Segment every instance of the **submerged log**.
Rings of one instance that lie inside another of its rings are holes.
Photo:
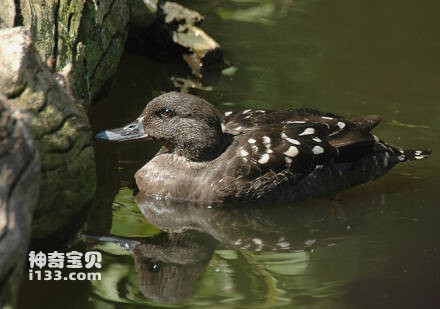
[[[22,115],[18,112],[13,112],[5,106],[6,99],[0,95],[0,210],[0,308],[9,303],[13,303],[19,284],[28,247],[32,214],[38,198],[40,161],[33,140],[22,119]]]
[[[147,53],[159,58],[172,57],[178,56],[182,58],[188,65],[195,76],[201,78],[204,71],[220,64],[223,64],[223,58],[220,46],[215,40],[198,27],[203,21],[203,16],[197,12],[189,9],[177,3],[169,1],[163,1],[158,3],[156,9],[150,8],[141,8],[138,6],[132,8],[132,16],[139,17],[141,13],[147,9],[157,15],[153,23],[147,27],[138,21],[143,19],[134,17],[129,35],[128,46],[130,50],[143,53]]]

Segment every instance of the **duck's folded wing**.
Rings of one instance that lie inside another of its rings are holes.
[[[317,166],[327,164],[332,162],[338,157],[338,149],[325,140],[329,136],[329,132],[330,127],[324,124],[310,123],[302,123],[300,124],[292,124],[261,127],[236,137],[237,147],[235,159],[241,162],[241,169],[240,174],[245,175],[249,178],[255,178],[264,174],[269,171],[276,172],[280,172],[284,170],[289,170],[295,173],[306,173],[311,171]]]
[[[343,117],[328,113],[318,111],[313,109],[305,108],[299,108],[297,109],[292,109],[275,111],[269,110],[258,110],[248,109],[241,112],[226,112],[222,122],[224,132],[235,135],[252,130],[256,127],[284,124],[324,123],[334,124],[343,119]]]
[[[372,115],[366,116],[352,120],[348,120],[340,116],[307,108],[299,108],[279,111],[263,110],[253,110],[249,109],[242,112],[226,113],[223,122],[223,130],[227,133],[234,135],[245,134],[252,132],[265,131],[271,128],[275,131],[279,128],[283,128],[290,132],[284,132],[288,135],[291,133],[296,134],[295,128],[300,129],[306,127],[310,127],[316,129],[326,125],[327,130],[317,130],[316,134],[308,136],[311,138],[316,137],[321,138],[326,141],[338,151],[338,156],[334,157],[335,162],[349,162],[354,161],[370,153],[373,149],[376,142],[374,137],[370,132],[381,120],[380,116],[376,115]]]
[[[371,120],[373,116],[350,121],[340,118],[331,121],[317,123],[306,121],[293,121],[258,127],[236,136],[237,144],[235,159],[241,163],[233,165],[240,166],[239,173],[244,177],[237,179],[241,194],[261,195],[269,188],[276,187],[286,182],[296,182],[311,173],[314,169],[333,164],[354,162],[372,153],[376,142],[375,137],[368,131],[379,122],[379,118]]]

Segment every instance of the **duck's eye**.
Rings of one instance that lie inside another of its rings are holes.
[[[160,111],[160,116],[163,118],[171,118],[175,116],[175,112],[172,110],[168,108],[165,108]]]

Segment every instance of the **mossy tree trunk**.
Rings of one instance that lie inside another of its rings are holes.
[[[61,77],[57,74],[51,73],[35,49],[28,32],[20,26],[0,31],[0,92],[6,97],[4,104],[13,112],[20,113],[25,123],[31,131],[41,157],[41,188],[38,204],[34,215],[32,237],[36,239],[43,239],[53,237],[62,238],[66,227],[89,205],[94,193],[95,183],[95,166],[91,132],[88,119],[84,107],[70,95],[66,91],[62,84],[58,81]]]
[[[116,72],[120,57],[124,49],[130,15],[128,0],[80,0],[76,1],[64,0],[36,1],[30,0],[19,0],[19,6],[20,18],[15,19],[21,21],[24,26],[29,27],[35,46],[43,60],[47,62],[52,71],[62,71],[65,75],[68,82],[68,87],[74,96],[83,100],[83,104],[88,110],[91,100],[106,89],[105,85],[109,82]]]
[[[14,295],[16,294],[26,256],[29,239],[31,218],[38,197],[39,187],[39,173],[40,165],[38,153],[27,129],[24,124],[21,114],[10,110],[5,104],[6,98],[0,95],[0,216],[0,309],[6,304],[14,303]]]

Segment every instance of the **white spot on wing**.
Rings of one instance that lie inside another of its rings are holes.
[[[271,146],[271,138],[267,136],[263,136],[262,138],[264,146],[268,149],[268,151],[270,150]]]
[[[256,143],[256,140],[253,138],[249,138],[248,141],[251,145],[252,144]]]
[[[284,152],[284,154],[290,157],[294,157],[298,155],[299,151],[297,147],[293,146],[290,146],[287,151]]]
[[[337,121],[337,126],[341,129],[342,129],[347,125],[343,122],[339,121],[338,123]]]
[[[375,135],[373,135],[375,142],[378,143],[380,142],[380,139]]]
[[[245,157],[249,155],[249,152],[247,151],[242,147],[240,150],[240,155],[243,157]]]
[[[302,124],[306,123],[306,121],[294,120],[296,121],[286,120],[288,121],[284,121],[281,123],[292,124]]]
[[[312,140],[319,143],[323,141],[319,138],[317,137],[313,137],[315,138],[312,138]]]
[[[312,148],[312,152],[316,155],[324,153],[324,148],[320,146],[315,146]]]
[[[288,167],[289,165],[289,168],[292,162],[292,159],[289,157],[285,157],[285,161]]]
[[[268,163],[270,158],[269,154],[265,153],[265,155],[264,153],[258,161],[258,163],[263,164],[264,164]]]
[[[297,135],[301,136],[306,135],[310,135],[315,133],[315,129],[313,128],[307,128],[301,133]]]
[[[322,119],[331,120],[333,120],[335,118],[326,116],[321,116]]]
[[[245,110],[241,113],[245,114],[250,112],[251,110],[252,109],[247,109]]]
[[[290,138],[286,138],[286,142],[287,141],[292,144],[299,145],[301,144],[298,140]]]
[[[283,132],[282,134],[281,132],[281,137],[287,141],[292,144],[298,145],[302,144],[297,140],[289,137]]]
[[[227,111],[223,114],[226,116],[228,116],[232,114],[234,112],[230,111]]]
[[[264,144],[266,145],[271,143],[271,141],[270,137],[266,136],[264,136],[262,137],[263,141],[263,145]]]

